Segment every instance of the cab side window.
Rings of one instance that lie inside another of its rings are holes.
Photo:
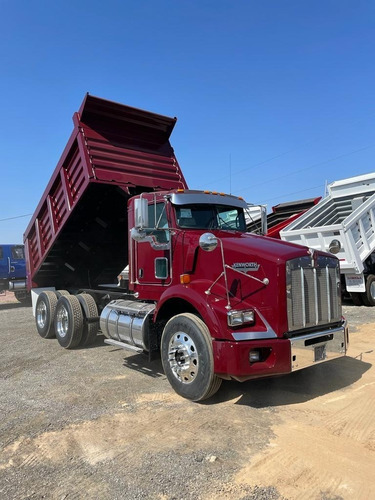
[[[13,246],[11,249],[11,251],[12,259],[19,260],[24,259],[24,250],[23,246],[19,246]]]
[[[0,259],[3,259],[3,248],[4,247],[0,246]]]
[[[165,228],[169,228],[168,223],[166,211],[164,203],[151,203],[148,207],[148,216],[149,224],[150,228],[146,230],[148,234],[153,235],[158,243],[167,243],[170,238],[170,232]]]

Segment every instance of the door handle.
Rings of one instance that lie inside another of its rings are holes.
[[[15,272],[15,266],[11,265],[11,262],[9,256],[8,258],[8,265],[9,273]]]

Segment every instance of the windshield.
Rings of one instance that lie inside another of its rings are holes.
[[[181,228],[208,229],[214,229],[235,230],[245,232],[246,230],[246,226],[243,209],[226,205],[195,204],[193,205],[186,205],[176,206],[176,214],[178,226]]]

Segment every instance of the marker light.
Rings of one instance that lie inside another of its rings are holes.
[[[188,274],[181,274],[180,277],[180,283],[183,284],[189,284],[190,282],[190,275]]]

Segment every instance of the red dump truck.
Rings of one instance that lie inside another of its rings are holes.
[[[212,396],[218,389],[223,379],[248,380],[254,378],[284,374],[345,355],[349,334],[341,312],[339,264],[333,255],[246,232],[245,212],[247,205],[243,199],[221,193],[189,190],[169,141],[176,119],[137,109],[87,95],[77,113],[73,115],[74,130],[25,233],[28,287],[31,291],[37,332],[44,338],[56,337],[60,345],[66,349],[90,345],[101,330],[107,343],[145,353],[150,357],[160,355],[166,376],[177,393],[190,400],[199,401]],[[124,268],[121,279],[119,283],[116,278]]]

